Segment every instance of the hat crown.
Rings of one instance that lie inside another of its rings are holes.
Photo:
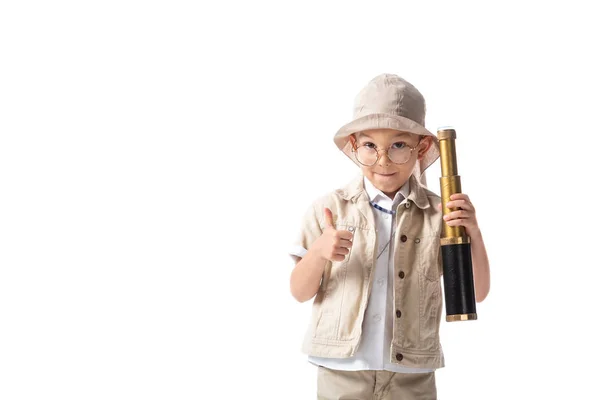
[[[423,95],[410,83],[404,79],[396,75],[390,74],[381,74],[372,79],[359,93],[355,98],[354,109],[354,119],[359,118],[369,114],[385,114],[404,117],[423,125],[425,124],[426,105]]]

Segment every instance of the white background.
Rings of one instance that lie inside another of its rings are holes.
[[[597,392],[599,275],[597,190],[599,147],[597,118],[599,103],[598,24],[590,2],[400,2],[207,2],[155,1],[53,2],[5,1],[0,6],[0,399],[316,399],[316,370],[299,350],[310,313],[311,302],[297,303],[288,292],[293,263],[286,252],[307,206],[318,196],[345,184],[358,170],[333,144],[333,133],[351,119],[354,96],[372,77],[384,72],[401,75],[419,88],[428,102],[427,128],[454,125],[462,187],[475,204],[491,263],[491,293],[478,307],[477,322],[442,323],[441,332],[447,366],[436,373],[440,399],[594,398]],[[438,193],[438,161],[427,171],[429,186]]]

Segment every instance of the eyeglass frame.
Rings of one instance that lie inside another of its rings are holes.
[[[365,144],[359,145],[361,146],[356,146],[356,141],[352,141],[352,152],[355,153],[355,158],[362,166],[370,167],[374,165],[378,162],[381,157],[380,151],[384,150],[387,157],[393,164],[398,165],[404,165],[409,161],[412,156],[412,152],[417,148],[425,136],[421,135],[420,136],[418,143],[413,147],[407,145],[410,149],[410,156],[405,162],[401,163],[396,163],[390,159],[388,151],[395,143],[389,146],[385,149],[379,149],[375,146],[375,150],[377,154],[377,157],[373,164],[368,165],[361,162],[358,158],[358,148],[365,146]]]

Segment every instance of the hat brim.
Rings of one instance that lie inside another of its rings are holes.
[[[363,116],[354,120],[340,128],[334,137],[334,142],[338,148],[348,156],[358,166],[362,165],[353,157],[352,146],[349,139],[350,134],[373,129],[391,129],[399,131],[413,133],[418,135],[431,136],[433,139],[433,144],[419,163],[419,170],[418,175],[423,174],[427,168],[439,158],[439,141],[437,137],[422,125],[410,119],[404,117],[380,113],[376,113]]]

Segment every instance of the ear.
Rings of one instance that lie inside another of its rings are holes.
[[[349,135],[349,139],[351,143],[353,150],[356,150],[357,148],[357,140],[354,132],[353,134]]]
[[[432,145],[433,143],[433,138],[429,136],[424,136],[420,142],[419,144],[418,151],[418,160],[421,160],[427,152]]]

